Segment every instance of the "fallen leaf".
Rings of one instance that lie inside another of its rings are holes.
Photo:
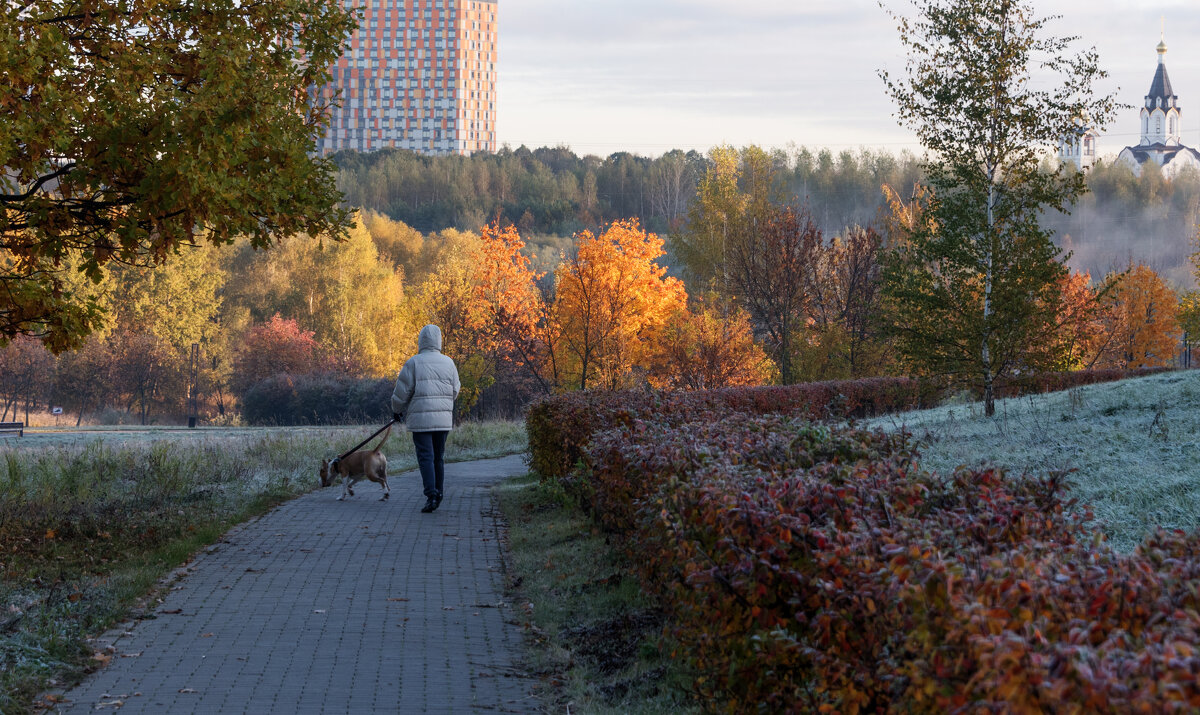
[[[126,658],[140,657],[142,654],[142,652],[138,652],[134,653],[125,653],[121,654],[121,657]]]
[[[322,614],[326,613],[326,609],[316,609],[312,612],[318,614]]]
[[[455,608],[450,606],[446,606],[441,610],[450,611],[455,610]]]
[[[387,601],[394,602],[406,602],[410,600],[411,599],[398,597],[394,597],[392,598],[388,598]]]
[[[181,608],[177,609],[164,609],[159,611],[159,613],[164,614],[178,614],[182,613],[182,609]]]
[[[124,705],[124,701],[120,700],[112,700],[110,701],[102,701],[96,704],[96,709],[100,709],[106,707],[110,707],[119,708]]]
[[[206,632],[208,633],[204,633],[199,637],[206,638],[213,637],[215,633],[211,632]]]
[[[48,540],[53,540],[56,535],[56,531],[52,529],[47,529],[44,536]]]
[[[177,691],[180,693],[195,693],[199,692],[195,689],[191,688],[182,688]]]

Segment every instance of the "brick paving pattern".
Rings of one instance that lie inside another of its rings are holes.
[[[116,647],[111,663],[68,692],[57,712],[73,714],[118,709],[123,713],[391,713],[536,712],[531,680],[516,667],[521,635],[502,600],[501,545],[488,487],[498,479],[526,472],[521,456],[446,465],[446,500],[434,514],[421,514],[421,478],[414,472],[391,476],[392,497],[384,503],[378,485],[360,481],[352,498],[339,503],[340,485],[310,493],[238,528],[193,561],[149,619],[125,624],[100,640]]]

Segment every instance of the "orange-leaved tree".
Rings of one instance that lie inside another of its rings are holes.
[[[1179,343],[1179,327],[1177,319],[1178,298],[1157,273],[1146,265],[1137,265],[1127,271],[1102,301],[1105,307],[1104,322],[1112,336],[1097,362],[1098,366],[1131,369],[1169,365],[1174,359]]]
[[[554,350],[555,360],[565,388],[618,387],[628,386],[636,380],[635,369],[650,363],[669,318],[686,305],[686,292],[680,280],[665,275],[666,269],[655,262],[664,254],[662,238],[643,230],[636,220],[614,222],[598,236],[586,230],[577,235],[577,248],[558,268],[552,317],[560,332]]]
[[[526,372],[544,393],[549,394],[559,383],[553,349],[557,341],[557,333],[539,284],[544,275],[530,268],[530,259],[521,252],[525,245],[514,225],[502,227],[497,222],[481,228],[481,244],[476,263],[478,279],[474,287],[474,297],[477,307],[473,314],[482,333],[487,336],[489,347],[499,358]]]
[[[1024,359],[1027,365],[1062,371],[1088,369],[1094,366],[1114,338],[1110,321],[1106,321],[1107,310],[1105,301],[1120,276],[1110,276],[1100,285],[1093,288],[1090,273],[1073,272],[1062,276],[1057,285],[1059,305],[1054,325],[1047,330],[1048,339],[1031,345]]]
[[[660,333],[657,349],[650,365],[650,382],[657,388],[698,390],[734,386],[765,384],[774,378],[775,366],[754,339],[748,312],[714,293],[695,301],[691,308],[679,308],[669,319]]]

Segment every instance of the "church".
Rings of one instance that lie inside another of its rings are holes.
[[[1190,167],[1200,170],[1200,152],[1181,143],[1182,113],[1178,103],[1178,97],[1174,94],[1165,64],[1166,45],[1164,40],[1157,45],[1158,64],[1150,89],[1140,110],[1140,140],[1137,145],[1125,147],[1118,156],[1117,160],[1128,165],[1136,175],[1141,175],[1142,167],[1151,160],[1160,167],[1164,176],[1171,177]],[[1082,162],[1076,164],[1082,167]]]

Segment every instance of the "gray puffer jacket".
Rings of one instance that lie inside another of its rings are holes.
[[[453,360],[441,353],[442,337],[439,326],[429,324],[421,330],[418,340],[418,354],[409,359],[400,370],[391,402],[393,412],[403,414],[409,432],[447,431],[453,428],[453,405],[461,387],[458,373]]]

